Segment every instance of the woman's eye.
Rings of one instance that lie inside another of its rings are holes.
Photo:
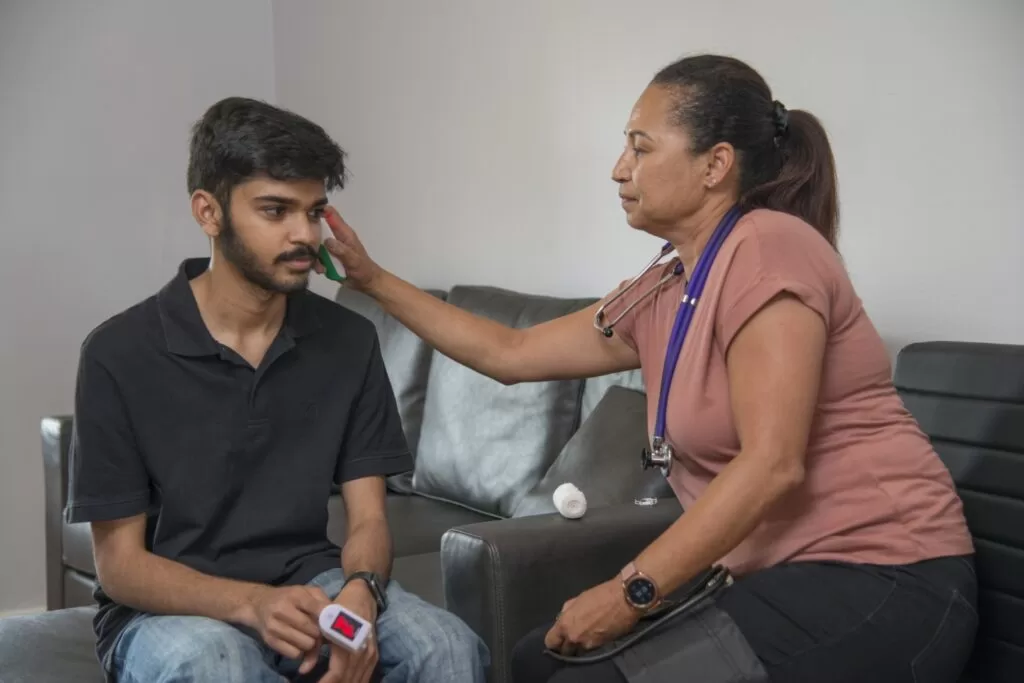
[[[639,156],[645,151],[637,147],[632,147],[635,156]]]

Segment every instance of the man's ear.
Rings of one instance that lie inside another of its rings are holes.
[[[219,202],[212,194],[204,190],[196,190],[191,196],[191,207],[193,216],[204,232],[211,238],[216,238],[221,233],[223,212]]]

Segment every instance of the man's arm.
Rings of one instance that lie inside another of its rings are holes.
[[[393,556],[392,543],[385,509],[386,491],[384,477],[372,476],[345,482],[341,488],[346,515],[346,539],[342,553],[342,564],[346,577],[358,571],[372,572],[386,582],[390,574]]]
[[[107,595],[116,602],[150,613],[201,616],[248,627],[260,633],[269,646],[287,656],[295,657],[313,647],[319,634],[315,624],[316,615],[329,601],[320,589],[304,586],[279,589],[264,585],[209,576],[179,563],[153,554],[144,548],[145,514],[128,518],[92,523],[95,561],[99,581]]]

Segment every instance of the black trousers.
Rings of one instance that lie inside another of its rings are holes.
[[[737,580],[717,596],[716,605],[731,616],[774,683],[957,683],[971,651],[977,626],[977,587],[972,557],[949,557],[903,566],[884,566],[821,562],[789,563],[756,572]],[[572,665],[559,662],[543,653],[548,624],[529,633],[513,650],[512,673],[515,683],[624,683],[626,679],[611,660],[589,665]],[[679,682],[686,683],[685,672],[680,672]]]

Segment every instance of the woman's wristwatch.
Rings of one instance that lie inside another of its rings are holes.
[[[645,613],[658,605],[661,601],[660,592],[655,582],[637,569],[634,562],[630,562],[622,570],[620,574],[625,598],[627,603],[640,613]]]

